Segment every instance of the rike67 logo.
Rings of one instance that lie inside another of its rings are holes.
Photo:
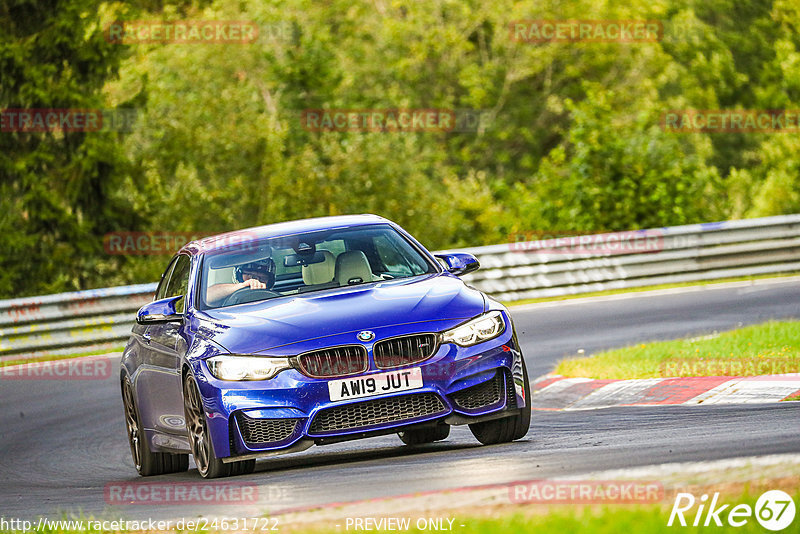
[[[719,505],[719,493],[714,493],[712,499],[708,503],[708,494],[702,494],[698,501],[691,493],[678,493],[666,526],[688,526],[690,521],[691,526],[714,526],[721,527],[726,524],[732,527],[742,527],[754,518],[763,527],[771,531],[781,531],[792,525],[796,512],[795,503],[787,493],[779,490],[771,490],[762,494],[758,499],[754,507],[747,504],[739,504],[732,507],[728,504]],[[696,511],[691,512],[697,503]]]

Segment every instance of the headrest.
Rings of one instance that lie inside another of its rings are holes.
[[[367,259],[363,251],[356,250],[342,253],[336,258],[335,281],[341,286],[345,286],[357,283],[370,282],[374,279]]]
[[[302,277],[305,285],[314,285],[328,283],[332,281],[334,277],[336,262],[334,254],[327,250],[320,249],[319,252],[323,254],[325,258],[323,262],[309,264],[302,267]]]

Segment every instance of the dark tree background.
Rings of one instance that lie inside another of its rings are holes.
[[[800,212],[799,137],[790,133],[671,133],[660,128],[661,113],[673,109],[798,109],[800,97],[800,5],[794,0],[615,0],[600,4],[587,0],[410,1],[350,0],[132,2],[0,0],[0,108],[136,109],[137,119],[132,132],[0,132],[0,298],[156,280],[167,257],[108,255],[103,248],[103,235],[113,231],[215,232],[303,217],[365,212],[379,213],[405,226],[432,248],[500,243],[516,232],[620,230]],[[304,129],[300,119],[303,109],[434,108],[480,110],[482,127],[469,132],[315,132]],[[259,39],[249,44],[108,43],[102,32],[111,21],[250,20],[259,27]],[[659,20],[665,26],[662,40],[648,43],[580,42],[520,43],[509,38],[509,23],[516,20]]]

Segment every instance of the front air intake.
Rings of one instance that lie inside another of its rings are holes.
[[[353,403],[337,407],[324,409],[317,413],[310,427],[310,434],[320,434],[329,432],[365,428],[386,423],[408,421],[427,416],[433,416],[446,413],[447,409],[440,397],[433,393],[419,393]]]
[[[279,443],[287,440],[294,434],[300,419],[258,419],[250,418],[243,414],[237,413],[236,420],[238,425],[243,439],[248,447],[262,446],[275,443]]]
[[[455,393],[450,396],[459,408],[467,410],[473,410],[490,406],[500,403],[504,394],[507,395],[513,391],[513,383],[508,390],[505,387],[504,373],[498,370],[493,378],[477,385],[464,389]]]

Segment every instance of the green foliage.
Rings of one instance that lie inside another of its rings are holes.
[[[645,100],[633,104],[624,102],[614,106],[615,93],[598,87],[588,89],[586,98],[577,104],[567,99],[566,106],[572,116],[572,125],[565,143],[557,147],[543,160],[535,177],[535,197],[553,199],[548,203],[534,203],[526,214],[532,225],[536,220],[562,221],[562,230],[623,230],[631,228],[684,224],[716,217],[721,211],[715,201],[719,198],[720,182],[715,168],[706,166],[705,157],[711,152],[699,139],[678,137],[662,131],[658,125],[659,114],[657,109],[650,109]],[[629,113],[614,112],[626,108],[633,110]]]
[[[100,282],[108,266],[102,253],[102,242],[98,237],[118,224],[129,226],[137,224],[137,218],[116,191],[120,180],[127,170],[119,139],[110,132],[24,132],[2,131],[0,137],[0,295],[17,295],[75,289]],[[60,2],[30,0],[0,3],[0,108],[103,109],[102,90],[108,78],[113,77],[122,58],[122,50],[111,46],[104,40],[97,13],[99,2],[89,0]]]
[[[102,249],[102,236],[109,231],[216,232],[297,218],[372,211],[399,222],[432,249],[503,242],[511,232],[545,230],[623,230],[800,211],[800,179],[797,171],[795,134],[671,133],[660,128],[661,113],[670,109],[800,109],[800,10],[794,0],[536,1],[369,1],[187,0],[138,2],[4,0],[0,2],[0,108],[138,108],[138,119],[132,133],[0,133],[0,297],[155,280],[168,258],[108,256]],[[315,132],[302,127],[303,109],[435,108],[480,110],[482,121],[475,131],[431,132]],[[115,20],[198,20],[252,20],[260,30],[254,44],[110,44],[102,36],[103,27]],[[510,38],[509,23],[518,20],[659,20],[665,25],[659,42],[517,42]]]

